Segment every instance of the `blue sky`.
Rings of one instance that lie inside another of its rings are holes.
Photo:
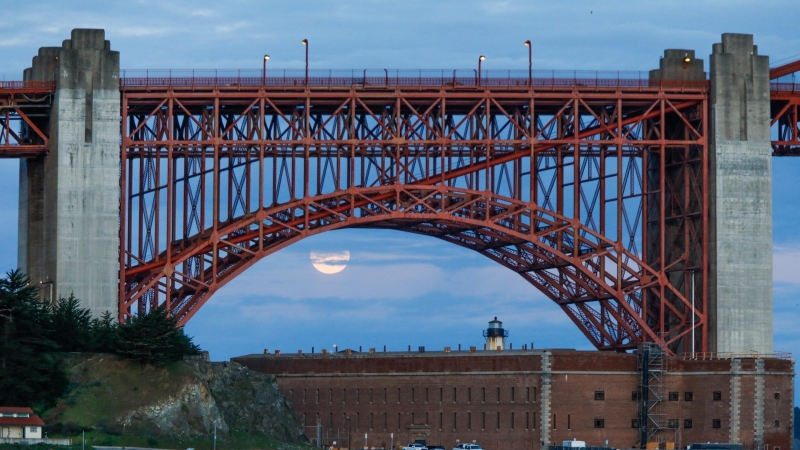
[[[122,69],[260,68],[262,54],[269,53],[272,68],[302,68],[302,38],[309,38],[311,68],[473,68],[478,55],[486,54],[485,69],[527,69],[526,39],[532,39],[535,69],[617,70],[647,70],[656,67],[664,48],[690,48],[705,60],[722,32],[753,33],[760,52],[775,60],[800,58],[800,37],[796,25],[800,4],[796,0],[759,2],[731,0],[687,1],[459,1],[243,1],[171,2],[166,0],[117,2],[60,0],[29,2],[0,0],[4,20],[0,22],[0,79],[18,79],[39,47],[60,45],[72,28],[104,27],[113,49],[121,51]],[[533,341],[537,347],[590,348],[587,342],[564,314],[524,280],[479,255],[434,239],[389,231],[345,230],[318,235],[281,251],[257,264],[214,296],[186,327],[216,360],[267,349],[289,351],[358,346],[397,349],[424,345],[429,349],[482,344],[481,330],[494,315],[504,321],[515,347]],[[799,220],[800,159],[774,159],[775,349],[800,354],[800,235],[795,231]],[[17,161],[0,161],[0,267],[10,269],[16,266],[17,210]],[[351,263],[340,275],[324,275],[312,269],[310,251],[350,250]]]

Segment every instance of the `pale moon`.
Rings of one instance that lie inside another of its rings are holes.
[[[315,269],[324,274],[335,274],[340,272],[345,269],[350,258],[350,252],[346,250],[341,252],[328,252],[324,253],[311,251],[310,255],[310,259]]]

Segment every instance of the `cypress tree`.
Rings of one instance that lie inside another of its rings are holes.
[[[58,346],[49,338],[50,331],[48,327],[50,323],[48,307],[38,296],[35,288],[30,286],[29,279],[18,271],[12,271],[0,280],[0,405],[45,407],[63,393],[67,385],[67,377],[60,368],[58,359],[53,353]]]
[[[184,332],[183,328],[178,326],[176,319],[168,315],[164,308],[151,309],[148,313],[132,317],[127,322],[120,324],[117,330],[117,337],[115,345],[115,352],[123,357],[136,360],[146,364],[163,365],[180,360],[183,356],[197,354],[199,349]]]
[[[79,300],[72,295],[67,299],[61,298],[52,305],[50,316],[50,336],[51,340],[57,343],[60,351],[67,352],[82,352],[91,350],[92,336],[91,315],[88,309],[81,308]]]

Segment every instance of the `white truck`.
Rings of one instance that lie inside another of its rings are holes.
[[[562,447],[569,448],[584,448],[584,450],[587,446],[585,442],[586,441],[570,440],[572,441],[564,440],[566,441],[562,441]]]

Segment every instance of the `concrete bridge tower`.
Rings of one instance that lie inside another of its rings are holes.
[[[118,292],[120,127],[119,54],[110,50],[110,42],[104,39],[104,30],[75,29],[61,47],[43,47],[33,59],[32,66],[24,72],[24,80],[56,80],[56,88],[50,120],[50,149],[47,157],[20,161],[18,264],[21,270],[29,275],[33,283],[42,283],[42,297],[49,300],[74,294],[95,317],[108,310],[116,317]]]
[[[759,55],[751,34],[723,34],[721,43],[714,44],[710,60],[710,91],[709,220],[710,237],[709,248],[709,291],[710,347],[717,352],[748,352],[769,353],[773,352],[772,255],[772,177],[770,131],[770,82],[768,57]]]

